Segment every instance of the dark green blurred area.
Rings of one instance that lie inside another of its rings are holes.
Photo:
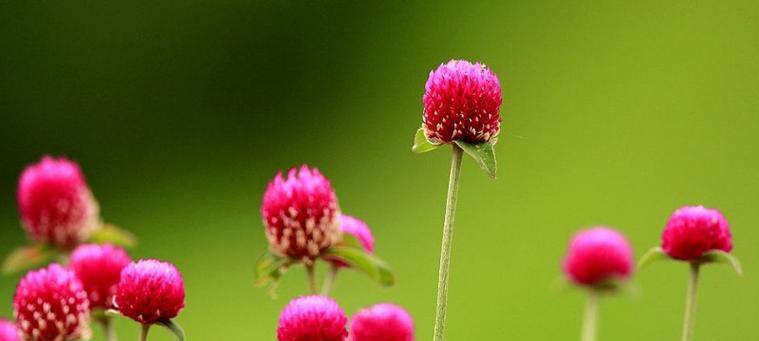
[[[625,231],[639,255],[657,242],[667,216],[680,205],[700,204],[721,209],[732,224],[736,254],[744,263],[745,276],[737,278],[727,266],[706,268],[700,288],[696,340],[759,340],[759,214],[755,208],[759,197],[756,150],[759,145],[759,4],[755,1],[520,1],[481,3],[438,2],[174,1],[14,1],[0,2],[0,254],[26,241],[15,210],[15,183],[22,168],[47,153],[67,155],[80,163],[101,205],[105,219],[135,232],[142,241],[132,256],[171,259],[183,272],[188,293],[187,306],[178,319],[191,340],[273,340],[280,309],[306,288],[302,269],[292,270],[281,283],[277,301],[253,286],[254,261],[266,249],[259,211],[263,188],[276,171],[304,163],[320,167],[336,187],[344,212],[363,218],[375,229],[378,253],[393,264],[399,278],[397,287],[383,290],[356,272],[340,277],[335,297],[350,315],[363,306],[389,300],[407,307],[416,320],[418,340],[429,340],[432,332],[439,249],[450,153],[446,150],[418,156],[410,152],[411,139],[421,120],[421,94],[429,71],[451,57],[485,62],[500,76],[504,94],[502,134],[497,147],[499,178],[489,181],[469,159],[465,162],[459,200],[451,278],[448,332],[449,340],[577,340],[583,300],[581,293],[554,288],[568,237],[577,229],[603,223]],[[679,337],[687,274],[684,264],[665,263],[652,265],[635,279],[640,295],[606,299],[601,306],[600,340],[674,340]],[[19,276],[0,277],[0,316],[10,316],[12,295]],[[118,322],[121,339],[135,339],[138,326],[125,319]],[[170,340],[169,334],[157,329],[150,339]]]

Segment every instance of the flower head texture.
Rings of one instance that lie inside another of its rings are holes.
[[[605,280],[613,278],[626,279],[631,275],[633,263],[633,254],[632,249],[625,237],[618,231],[604,227],[596,227],[577,232],[571,240],[568,251],[563,263],[563,270],[570,280],[577,284],[591,286],[598,284]]]
[[[345,215],[341,215],[339,219],[340,223],[340,228],[344,236],[346,235],[350,235],[356,238],[364,249],[366,251],[370,253],[374,253],[374,237],[370,228],[366,223],[354,217]],[[342,267],[349,266],[344,261],[337,259],[330,259],[335,266]]]
[[[0,341],[21,341],[20,334],[16,326],[13,322],[4,319],[0,319]]]
[[[127,265],[131,263],[131,259],[123,249],[109,244],[102,245],[92,244],[84,244],[76,248],[71,256],[71,260],[70,267],[81,282],[88,295],[91,308],[111,308],[113,297],[116,291],[116,287],[120,280],[121,272]]]
[[[733,248],[731,235],[728,222],[718,210],[706,208],[699,206],[686,206],[675,211],[668,221],[662,235],[662,249],[670,257],[681,260],[693,260],[699,258],[706,252],[716,250],[730,252]]]
[[[338,219],[340,215],[337,197],[328,180],[317,169],[304,166],[298,169],[291,169],[288,173],[286,178],[280,173],[270,182],[264,195],[261,211],[266,229],[266,234],[272,250],[283,255],[309,262],[316,258],[326,249],[341,239]]]
[[[27,167],[20,176],[17,193],[18,206],[22,223],[29,237],[35,241],[54,244],[60,247],[69,248],[86,239],[99,222],[99,208],[89,189],[84,177],[77,164],[64,158],[54,158],[46,156],[38,163]]]
[[[293,300],[285,307],[280,316],[277,334],[278,341],[344,341],[348,334],[346,328],[347,318],[345,314],[336,302],[329,298],[324,296],[304,296]]]
[[[440,143],[447,143],[458,140],[471,143],[487,142],[500,132],[501,117],[499,112],[502,101],[502,91],[497,76],[484,65],[461,60],[452,60],[431,72],[425,86],[423,120],[426,135],[429,140]]]
[[[383,304],[378,304],[360,311],[352,318],[350,326],[350,341],[415,341],[413,319],[403,308],[392,304],[385,303]]]
[[[18,284],[13,301],[14,313],[17,325],[20,329],[24,340],[33,341],[50,341],[73,340],[88,335],[89,302],[85,291],[73,272],[56,264],[53,264],[45,268],[27,273]]]
[[[176,317],[185,304],[185,292],[183,280],[180,273],[175,266],[169,263],[152,259],[148,259],[129,264],[123,269],[114,299],[114,305],[122,314],[140,323],[147,324],[168,320]]]

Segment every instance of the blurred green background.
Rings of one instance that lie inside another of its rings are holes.
[[[703,272],[696,326],[696,340],[759,340],[759,217],[756,206],[759,195],[759,133],[759,3],[755,1],[499,1],[488,3],[439,2],[263,1],[14,1],[0,2],[0,254],[25,242],[15,208],[15,187],[19,171],[45,154],[65,154],[81,163],[106,220],[136,232],[141,241],[132,256],[171,259],[183,272],[188,293],[187,306],[178,319],[191,340],[272,340],[281,307],[306,289],[302,269],[294,269],[282,280],[277,301],[253,286],[254,261],[266,249],[259,208],[264,187],[277,170],[305,163],[320,167],[336,187],[344,212],[364,218],[375,230],[378,253],[393,265],[399,278],[396,288],[382,289],[357,272],[341,276],[334,295],[348,313],[384,300],[403,304],[415,317],[419,341],[431,339],[439,252],[450,153],[446,149],[418,156],[409,152],[413,135],[420,124],[422,88],[430,70],[453,57],[486,62],[500,77],[504,93],[502,134],[497,149],[500,177],[492,182],[468,158],[464,165],[457,218],[451,279],[448,332],[449,340],[577,340],[584,297],[577,291],[558,291],[554,285],[569,236],[578,228],[601,224],[617,227],[629,236],[638,256],[655,244],[671,211],[688,203],[720,208],[732,224],[736,254],[744,263],[745,276],[737,278],[728,267],[709,267]],[[604,300],[601,307],[600,340],[678,340],[688,272],[683,264],[659,263],[635,278],[641,294]],[[0,277],[0,316],[11,316],[11,300],[18,276]],[[138,327],[128,320],[118,320],[121,339],[135,339]],[[168,333],[157,329],[150,339],[171,340]]]

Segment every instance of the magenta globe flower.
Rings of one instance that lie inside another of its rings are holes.
[[[448,143],[458,140],[470,143],[476,143],[487,142],[498,134],[500,130],[501,118],[499,112],[502,101],[502,95],[498,77],[484,65],[461,60],[452,60],[431,72],[425,86],[423,122],[425,134],[429,140],[438,143]]]
[[[338,222],[340,214],[337,198],[328,180],[317,169],[304,166],[299,169],[291,169],[285,179],[280,172],[269,184],[264,196],[261,210],[266,228],[266,234],[271,248],[274,252],[310,263],[325,250],[341,239],[341,234]]]
[[[169,263],[152,259],[148,259],[129,264],[122,270],[120,280],[117,286],[114,298],[114,306],[124,315],[142,324],[152,324],[158,322],[164,322],[176,317],[185,304],[185,292],[183,280],[180,273],[175,266]]]
[[[341,215],[339,219],[340,223],[340,228],[344,236],[347,235],[351,235],[357,239],[365,251],[372,254],[374,251],[374,237],[370,228],[366,223],[354,217],[345,215]],[[348,267],[347,263],[339,259],[330,259],[333,264],[338,267]]]
[[[350,326],[350,341],[415,341],[413,320],[409,314],[401,307],[391,304],[386,303],[376,305],[359,311],[352,319]]]
[[[662,234],[662,250],[672,258],[689,261],[697,259],[709,251],[718,250],[729,252],[733,249],[731,233],[728,222],[718,210],[706,208],[702,206],[687,206],[676,210],[670,218]]]
[[[329,298],[324,296],[304,296],[293,300],[285,307],[280,316],[277,337],[278,341],[344,341],[348,334],[346,327],[347,319],[345,314],[336,302]]]
[[[102,245],[92,244],[86,244],[78,247],[72,252],[70,267],[81,282],[88,295],[91,308],[112,308],[114,295],[121,276],[121,272],[127,265],[131,263],[131,259],[123,249],[109,244]]]
[[[87,239],[90,234],[99,225],[99,208],[87,185],[84,177],[77,164],[64,158],[53,158],[45,155],[39,163],[27,167],[23,172],[19,180],[17,195],[18,206],[23,226],[30,238],[38,242],[54,244],[63,248],[70,248]]]
[[[13,301],[14,313],[17,325],[20,329],[24,340],[37,341],[61,341],[76,340],[89,334],[88,322],[89,312],[89,304],[86,293],[81,284],[72,271],[66,269],[55,263],[45,268],[27,273],[18,284]]]
[[[4,319],[0,319],[0,341],[21,341],[20,333],[15,324],[10,321]]]
[[[624,236],[616,230],[604,227],[597,227],[578,232],[573,237],[570,243],[568,251],[563,263],[563,269],[568,278],[576,284],[587,286],[594,286],[606,280],[615,278],[626,279],[631,275],[633,262],[633,254],[632,249]]]

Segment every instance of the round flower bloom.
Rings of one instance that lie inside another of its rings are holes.
[[[18,284],[13,301],[14,313],[16,324],[20,329],[24,340],[33,341],[48,341],[75,340],[89,335],[88,323],[89,311],[89,304],[86,293],[73,272],[55,263],[45,268],[27,273]]]
[[[151,259],[130,263],[123,269],[114,299],[114,305],[123,315],[127,316],[140,323],[149,324],[170,319],[176,317],[185,304],[185,291],[182,276],[175,266],[169,263]]]
[[[131,259],[123,249],[109,244],[102,245],[92,244],[87,244],[77,247],[72,254],[70,267],[81,282],[88,295],[91,308],[112,308],[112,299],[116,291],[116,287],[120,280],[121,272],[127,265],[131,263]]]
[[[97,203],[91,193],[80,169],[77,164],[64,158],[53,158],[45,155],[39,163],[27,167],[20,176],[17,193],[18,206],[23,226],[30,238],[38,242],[51,243],[64,248],[69,248],[86,239],[89,235],[99,224],[99,209]]]
[[[667,223],[662,235],[662,249],[670,257],[681,260],[693,260],[699,258],[706,252],[716,250],[730,252],[733,248],[731,235],[728,222],[718,210],[706,208],[702,206],[686,206],[675,211]]]
[[[433,142],[446,143],[458,140],[471,143],[487,142],[498,134],[500,130],[501,118],[499,112],[502,101],[502,93],[497,76],[484,65],[461,60],[451,60],[447,64],[443,64],[430,74],[425,86],[423,122],[426,137]]]
[[[15,324],[9,321],[4,319],[0,319],[0,341],[22,341],[18,330]]]
[[[375,305],[369,308],[364,309],[358,312],[352,319],[350,327],[350,337],[351,341],[415,341],[413,321],[410,315],[402,308],[392,304],[385,303]]]
[[[633,252],[626,238],[618,231],[604,227],[597,227],[580,231],[575,234],[570,242],[569,249],[563,263],[563,270],[570,280],[577,284],[591,286],[598,284],[603,281],[612,278],[626,279],[631,275],[633,263]]]
[[[264,196],[261,211],[266,229],[266,233],[271,249],[280,254],[310,262],[317,257],[326,249],[341,239],[341,233],[339,228],[338,219],[340,215],[337,199],[329,181],[315,168],[311,169],[304,165],[299,169],[294,168],[289,171],[286,180],[280,172],[269,184]]]
[[[341,215],[339,219],[340,223],[340,228],[344,236],[345,234],[350,235],[356,238],[364,249],[365,250],[370,253],[374,253],[374,238],[370,228],[366,223],[354,217],[345,215]],[[344,261],[337,259],[330,259],[335,266],[344,267],[349,266]]]
[[[335,301],[325,296],[304,296],[293,300],[285,307],[280,316],[277,334],[278,341],[344,341],[348,334],[346,327],[347,319],[345,314]]]

